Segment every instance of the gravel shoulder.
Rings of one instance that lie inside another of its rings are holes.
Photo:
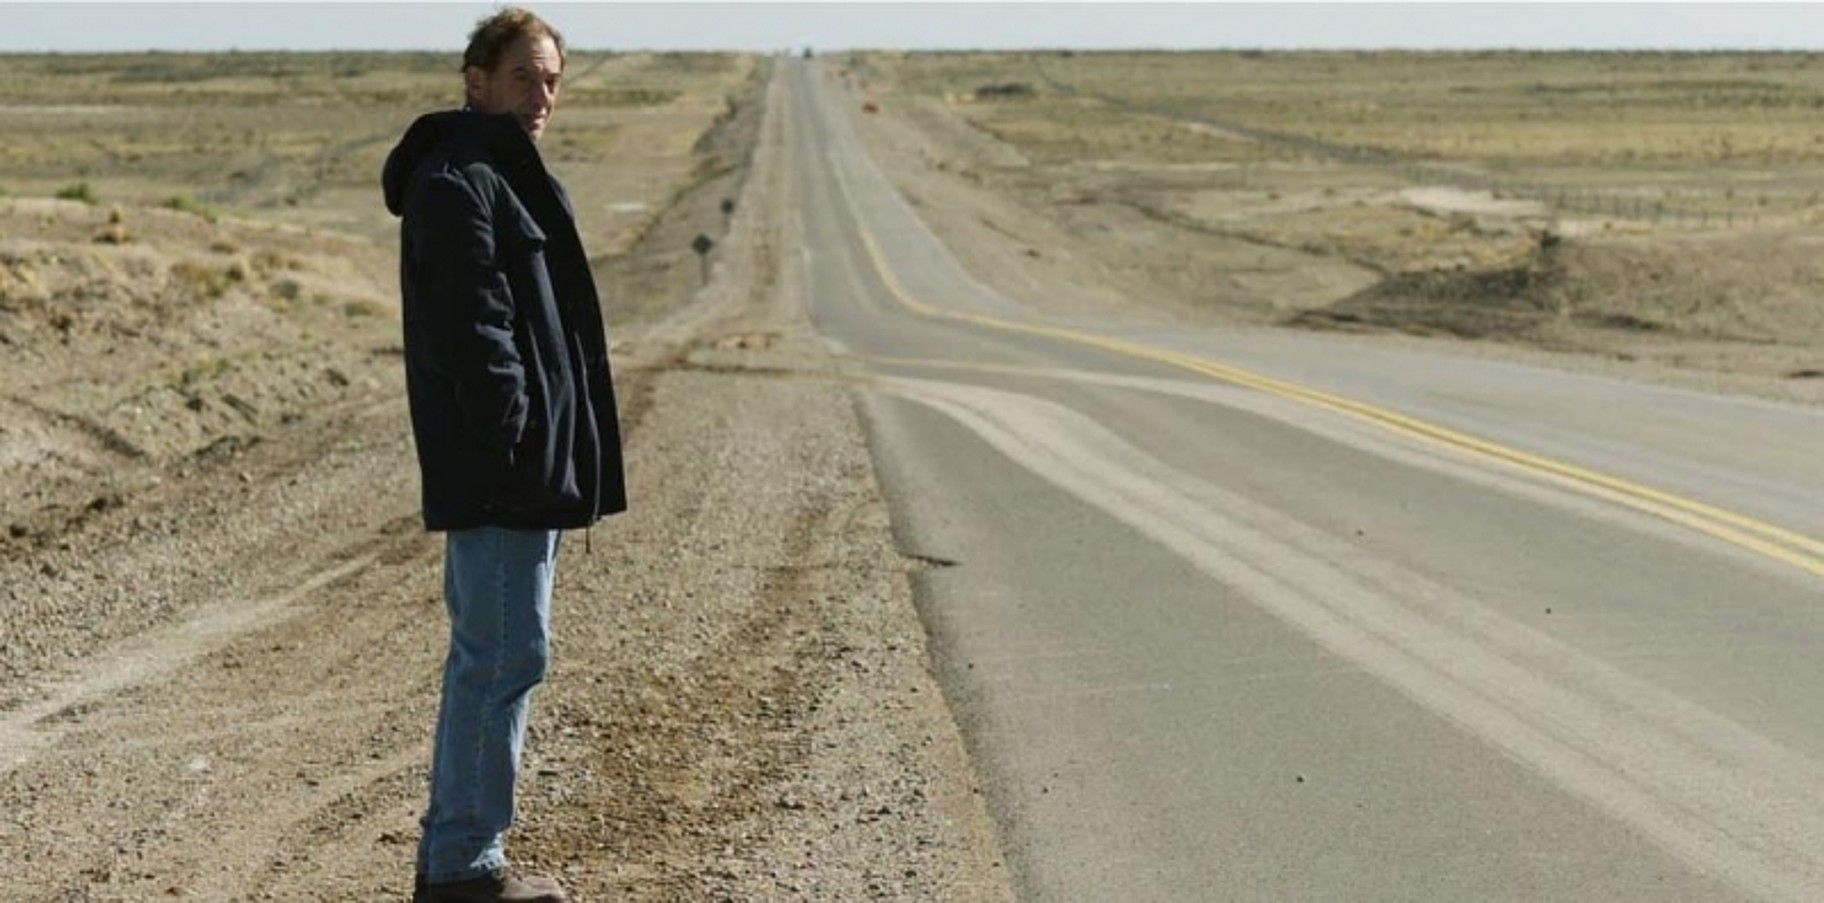
[[[632,511],[563,541],[554,609],[555,669],[536,699],[512,856],[559,872],[581,899],[1010,899],[1010,892],[973,770],[932,671],[907,578],[922,564],[897,553],[848,385],[832,376],[802,317],[784,255],[795,254],[778,117],[759,121],[738,207],[706,285],[685,307],[616,335],[617,382],[624,395]],[[270,412],[198,450],[136,441],[104,416],[47,415],[36,421],[52,450],[87,449],[77,463],[20,454],[3,482],[15,530],[0,560],[11,617],[0,636],[7,690],[0,702],[0,847],[10,852],[9,892],[22,899],[377,899],[407,895],[446,625],[440,598],[441,539],[419,527],[415,467],[390,318],[357,321],[364,341],[328,384],[343,391]],[[307,362],[321,336],[307,329],[281,357]],[[115,473],[126,481],[100,504],[88,500],[97,479]],[[236,331],[255,356],[268,348]]]

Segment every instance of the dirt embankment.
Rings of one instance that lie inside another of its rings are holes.
[[[399,391],[398,327],[387,253],[362,241],[249,221],[211,223],[195,215],[159,209],[92,207],[69,201],[10,200],[0,205],[0,386],[0,509],[5,512],[0,554],[7,604],[28,613],[0,624],[0,671],[12,701],[34,676],[168,617],[177,604],[167,593],[116,582],[104,562],[177,537],[194,527],[194,507],[239,505],[254,478],[236,458],[268,440],[316,447],[325,428]],[[163,570],[203,572],[225,564],[211,547],[169,555]]]
[[[17,899],[399,899],[408,892],[446,629],[440,594],[441,541],[419,527],[416,471],[400,374],[392,249],[288,228],[145,211],[17,201],[0,208],[7,274],[0,311],[7,412],[0,489],[10,529],[0,540],[0,581],[11,616],[0,623],[0,798],[9,892]],[[555,670],[535,702],[514,857],[560,873],[581,899],[915,898],[1006,899],[990,828],[928,662],[899,557],[844,386],[782,375],[765,357],[814,355],[778,263],[788,225],[758,214],[793,203],[779,198],[779,126],[755,124],[727,158],[771,175],[726,174],[747,187],[710,287],[616,336],[633,511],[563,543],[554,611]],[[721,232],[720,209],[678,206],[677,228]]]
[[[688,301],[702,287],[702,267],[691,243],[700,233],[720,242],[730,219],[721,209],[741,195],[764,107],[764,96],[773,66],[762,63],[726,100],[726,107],[691,145],[693,163],[688,174],[623,250],[591,260],[606,308],[624,325],[655,319]]]
[[[1497,267],[1389,273],[1378,285],[1290,319],[1293,325],[1324,328],[1391,330],[1411,334],[1494,340],[1700,370],[1710,369],[1760,378],[1770,384],[1814,380],[1824,375],[1824,311],[1814,301],[1824,284],[1824,262],[1816,236],[1788,232],[1570,240],[1547,235],[1535,252]]]

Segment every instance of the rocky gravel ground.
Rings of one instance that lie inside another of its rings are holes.
[[[1010,894],[972,768],[930,668],[907,577],[922,564],[897,554],[848,387],[823,360],[778,257],[793,252],[777,121],[759,126],[738,211],[724,238],[709,286],[672,314],[616,335],[633,510],[563,541],[554,609],[555,669],[536,699],[512,856],[560,874],[581,899],[1006,899]],[[325,323],[356,324],[321,391],[232,421],[236,427],[165,444],[134,437],[115,382],[97,385],[98,408],[62,406],[29,419],[47,450],[34,455],[9,425],[0,475],[11,523],[0,558],[7,618],[0,622],[0,849],[7,853],[11,900],[398,899],[408,895],[446,625],[440,595],[441,542],[418,522],[417,480],[390,313],[353,315],[327,304]],[[261,343],[243,331],[224,332],[251,353],[307,362],[327,326]],[[228,287],[223,295],[257,316],[272,296]],[[10,369],[7,404],[26,409],[28,370]],[[16,337],[40,328],[20,306],[2,326]],[[195,414],[180,392],[177,407],[140,418]],[[234,388],[209,387],[203,405],[216,406]],[[73,376],[77,358],[52,355]]]

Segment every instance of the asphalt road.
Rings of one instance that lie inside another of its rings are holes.
[[[1261,331],[1166,330],[1109,319],[1053,322],[971,280],[876,169],[852,131],[856,112],[817,63],[792,60],[786,68],[804,283],[816,328],[864,374],[860,398],[903,548],[934,561],[920,576],[921,613],[1022,894],[1030,899],[1824,899],[1824,464],[1824,417],[1815,411],[1336,338]]]

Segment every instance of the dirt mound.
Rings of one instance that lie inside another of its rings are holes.
[[[245,222],[212,222],[195,214],[154,208],[98,207],[71,201],[0,200],[0,368],[0,495],[11,540],[47,539],[98,499],[118,498],[154,481],[159,471],[230,445],[249,443],[275,424],[296,422],[325,407],[373,392],[396,370],[397,320],[388,256],[368,243],[311,231]]]
[[[1387,329],[1423,335],[1450,335],[1467,338],[1524,337],[1556,319],[1565,278],[1564,268],[1547,251],[1517,265],[1488,270],[1454,269],[1398,273],[1324,308],[1301,311],[1288,319],[1287,324],[1315,328]]]
[[[1824,239],[1802,231],[1769,231],[1716,236],[1684,236],[1569,243],[1558,256],[1569,277],[1564,284],[1564,305],[1583,321],[1642,322],[1655,329],[1682,335],[1763,344],[1824,347],[1824,312],[1815,301],[1824,286]]]
[[[1636,340],[1658,338],[1824,349],[1824,313],[1811,300],[1824,285],[1824,262],[1817,237],[1798,233],[1731,234],[1543,241],[1537,251],[1517,264],[1493,269],[1458,268],[1397,274],[1324,308],[1300,313],[1288,320],[1289,324],[1317,328],[1372,329],[1561,345],[1620,347]]]

